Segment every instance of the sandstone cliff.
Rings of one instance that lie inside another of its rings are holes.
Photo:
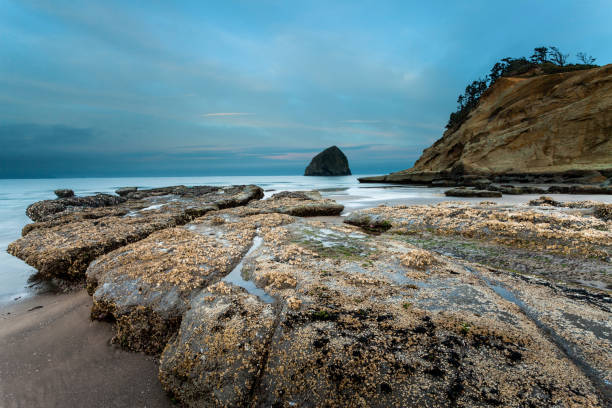
[[[478,106],[458,128],[447,130],[441,139],[425,150],[412,168],[383,176],[364,179],[360,181],[388,181],[428,183],[437,179],[452,179],[465,174],[487,175],[531,175],[537,181],[546,181],[542,177],[558,176],[548,181],[559,181],[559,176],[581,177],[588,176],[591,182],[601,182],[612,175],[612,64],[587,70],[529,77],[503,77],[484,93]]]

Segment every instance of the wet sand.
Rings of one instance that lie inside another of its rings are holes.
[[[170,407],[172,403],[161,388],[157,375],[158,369],[154,359],[143,354],[123,351],[109,343],[112,333],[110,324],[90,321],[91,297],[83,290],[67,294],[48,294],[35,296],[0,308],[0,408],[25,407]]]

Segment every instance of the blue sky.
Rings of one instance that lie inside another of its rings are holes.
[[[612,63],[612,1],[394,1],[151,1],[0,1],[0,177],[59,177],[74,176],[300,174],[314,154],[331,145],[338,145],[347,155],[354,174],[373,174],[409,168],[425,148],[440,137],[458,95],[468,82],[488,72],[491,65],[502,57],[527,55],[538,45],[555,45],[573,57],[579,50],[595,56],[598,64]]]

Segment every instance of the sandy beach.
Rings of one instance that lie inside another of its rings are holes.
[[[173,404],[163,391],[157,378],[157,366],[153,358],[141,353],[126,352],[111,344],[112,330],[110,324],[90,320],[91,298],[84,289],[66,294],[43,294],[0,308],[0,401],[2,408],[25,407],[167,407]]]

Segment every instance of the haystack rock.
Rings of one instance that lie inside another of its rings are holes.
[[[485,176],[495,182],[528,182],[593,184],[606,183],[612,176],[612,64],[604,66],[585,70],[547,75],[512,77],[502,77],[486,91],[477,107],[459,127],[447,130],[441,139],[425,150],[412,168],[382,176],[363,178],[361,182],[394,182],[437,185],[444,180],[452,180],[461,183],[464,178]]]
[[[304,175],[307,176],[342,176],[351,175],[347,157],[344,154],[337,146],[333,146],[326,149],[314,157],[306,169]]]

